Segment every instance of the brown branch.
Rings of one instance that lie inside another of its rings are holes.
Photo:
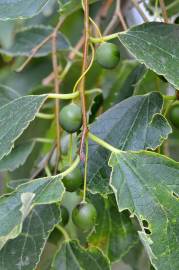
[[[56,27],[55,28],[52,33],[50,33],[47,37],[42,40],[42,42],[41,42],[31,50],[31,54],[30,55],[22,65],[15,71],[20,72],[27,66],[27,65],[37,53],[46,43],[51,40],[54,34],[55,33],[56,33],[64,21],[65,20],[64,16],[58,23]]]
[[[32,179],[36,178],[39,174],[42,170],[43,171],[46,166],[47,166],[50,159],[51,158],[55,148],[55,144],[50,151],[43,159],[40,163],[41,164],[33,174],[31,178]]]
[[[145,22],[148,22],[148,18],[147,17],[141,8],[136,0],[131,0],[131,1],[137,10],[138,12],[141,16]]]
[[[127,25],[125,21],[122,13],[120,9],[117,13],[117,17],[118,16],[123,29],[126,31],[128,29]]]
[[[72,51],[68,54],[68,58],[70,61],[74,61],[73,60],[76,56],[79,51],[82,47],[84,43],[84,36],[81,37],[81,38],[75,46],[73,51]],[[42,82],[44,86],[45,85],[49,85],[54,79],[54,72],[50,73],[47,77],[44,78]],[[61,82],[62,81],[58,82],[61,83]]]
[[[54,89],[56,94],[59,94],[59,88],[58,71],[58,67],[57,48],[57,40],[58,30],[62,24],[64,20],[62,19],[58,24],[54,31],[52,35],[52,60],[54,76]],[[58,169],[58,165],[60,154],[60,130],[59,117],[60,107],[59,100],[57,99],[55,99],[55,114],[56,132],[56,160],[54,173],[56,174]]]
[[[85,76],[83,76],[81,81],[80,83],[80,87],[79,92],[80,90],[80,96],[82,108],[83,120],[83,128],[80,146],[80,159],[84,161],[85,161],[84,149],[85,139],[88,131],[87,122],[86,106],[85,93]],[[83,75],[87,68],[88,60],[87,61],[88,55],[89,36],[89,7],[88,0],[84,0],[84,41],[83,54],[82,73]]]
[[[165,0],[159,0],[161,9],[162,11],[163,18],[165,23],[168,23],[168,17],[166,7],[164,1]]]
[[[113,17],[112,18],[105,30],[103,34],[104,35],[106,35],[110,33],[113,28],[117,23],[118,21],[117,13],[120,9],[120,2],[121,2],[120,0],[116,0],[116,5]]]

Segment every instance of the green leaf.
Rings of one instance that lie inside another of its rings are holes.
[[[40,43],[48,36],[52,33],[54,29],[52,27],[48,26],[38,25],[39,26],[34,26],[26,28],[20,29],[22,30],[16,33],[14,41],[11,47],[7,49],[3,48],[0,49],[0,52],[7,55],[14,56],[30,56],[32,53],[32,49],[38,45]],[[69,45],[70,46],[68,41],[62,33],[58,33],[57,40],[57,50],[65,50],[69,49]],[[52,49],[51,40],[50,40],[33,56],[36,57],[41,57],[50,54]]]
[[[138,235],[131,221],[127,212],[119,213],[115,203],[112,200],[112,204],[109,199],[105,199],[98,195],[90,196],[90,200],[95,206],[97,210],[98,214],[95,229],[91,234],[88,239],[89,245],[91,246],[95,246],[101,249],[106,255],[110,260],[112,262],[120,260],[139,242]]]
[[[165,118],[160,114],[163,104],[162,96],[157,91],[143,96],[134,96],[127,99],[116,105],[101,115],[90,127],[90,131],[104,140],[116,147],[123,150],[131,150],[154,149],[158,147],[168,135],[171,131],[171,128]],[[91,142],[89,149],[89,163],[88,176],[89,180],[88,187],[94,192],[100,192],[104,193],[109,192],[108,180],[109,181],[110,170],[106,164],[109,158],[110,153],[97,144]]]
[[[112,86],[109,91],[108,97],[105,100],[104,104],[104,108],[105,110],[127,98],[133,95],[134,90],[136,84],[145,70],[145,67],[142,65],[135,65],[131,63],[129,62],[131,61],[124,61],[124,62],[118,74],[116,74],[116,80]]]
[[[18,98],[19,96],[19,95],[16,91],[9,87],[4,85],[0,85],[0,107],[1,107],[6,104],[13,100]]]
[[[30,123],[35,117],[36,113],[38,112],[40,107],[46,99],[48,95],[41,95],[37,96],[26,96],[16,99],[0,108],[0,120],[1,118],[0,125],[0,159],[1,159],[10,152],[13,147],[15,140],[23,133],[24,129],[26,129]]]
[[[47,4],[48,0],[27,0],[29,1],[23,0],[5,0],[0,2],[0,20],[6,20],[19,18],[23,18],[32,17],[40,12],[43,7]]]
[[[161,92],[165,94],[168,86],[167,80],[166,82],[162,81],[162,80],[157,74],[150,70],[146,70],[146,71],[140,79],[135,86],[134,94],[137,95],[147,94],[147,93],[155,91]]]
[[[79,245],[77,241],[66,241],[61,248],[57,253],[54,259],[52,266],[52,270],[82,270],[80,269],[87,270],[108,270],[110,269],[109,262],[107,259],[99,249],[95,248],[85,249],[81,246]]]
[[[179,262],[178,257],[179,247],[178,243],[179,239],[179,185],[179,163],[176,162],[164,156],[154,153],[143,151],[141,152],[121,152],[118,154],[112,154],[109,164],[112,168],[112,171],[110,184],[115,194],[119,210],[120,211],[127,209],[138,218],[142,230],[139,233],[140,238],[145,248],[152,263],[157,270],[161,270],[166,269],[175,270],[179,268]]]
[[[53,205],[46,205],[36,206],[31,212],[24,222],[22,231],[19,236],[15,239],[9,240],[2,250],[0,252],[0,269],[3,270],[30,270],[35,269],[40,259],[41,254],[50,233],[53,229],[56,224],[60,221],[60,213],[59,209],[56,205],[52,204]]]
[[[10,154],[6,156],[2,159],[0,161],[0,171],[12,171],[19,167],[25,163],[28,157],[31,153],[33,149],[35,143],[32,141],[28,142],[26,142],[18,145],[14,147]]]
[[[60,13],[63,15],[67,16],[76,11],[77,11],[77,10],[82,8],[81,2],[78,0],[58,0],[60,8]],[[89,0],[90,5],[91,4],[102,0]]]
[[[179,87],[179,72],[178,68],[179,62],[179,25],[161,23],[157,22],[152,22],[150,23],[145,23],[141,25],[133,27],[127,31],[120,33],[119,36],[120,40],[123,44],[135,57],[139,62],[144,63],[147,67],[151,69],[158,74],[162,75],[172,84],[178,89]]]
[[[51,204],[61,200],[64,192],[64,188],[61,182],[61,176],[59,175],[55,177],[49,177],[37,179],[21,185],[13,192],[7,196],[7,195],[0,198],[0,225],[1,223],[0,232],[0,250],[4,246],[9,239],[13,239],[17,237],[21,232],[23,223],[25,219],[29,214],[33,207],[37,205],[47,204]]]

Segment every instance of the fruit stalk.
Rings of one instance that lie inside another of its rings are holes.
[[[86,136],[88,132],[87,121],[86,107],[85,90],[85,76],[83,76],[83,77],[80,84],[80,96],[82,108],[83,120],[83,128],[81,140],[80,149],[80,159],[84,161],[85,160],[84,149],[84,145]],[[82,70],[82,74],[85,73],[85,72],[87,68],[87,63],[89,40],[89,5],[88,0],[84,0],[84,38],[83,57]]]

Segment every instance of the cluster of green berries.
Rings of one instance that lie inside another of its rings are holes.
[[[83,231],[88,231],[94,227],[96,221],[97,213],[95,208],[92,203],[82,202],[75,207],[72,212],[72,221],[77,227]],[[73,133],[79,131],[82,125],[82,111],[80,106],[73,102],[68,105],[64,106],[60,113],[60,117],[59,118],[61,127],[68,133]],[[117,46],[111,43],[104,42],[97,48],[96,53],[96,60],[102,67],[107,69],[111,69],[116,67],[120,60],[120,52]],[[62,180],[65,187],[68,192],[73,192],[77,190],[82,186],[83,180],[82,174],[80,168],[76,168],[70,173],[66,176]],[[69,219],[69,214],[67,209],[63,206],[61,206],[61,216],[62,218],[61,225],[64,226],[68,223]]]

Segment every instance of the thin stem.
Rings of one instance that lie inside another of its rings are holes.
[[[74,93],[77,89],[78,85],[86,75],[90,69],[92,65],[94,60],[94,56],[95,54],[94,49],[92,45],[91,43],[91,45],[92,55],[91,60],[89,65],[85,71],[80,77],[77,81],[74,86],[73,91]]]
[[[80,146],[80,159],[83,160],[84,160],[84,156],[83,149],[86,136],[88,131],[87,122],[86,104],[85,93],[85,76],[83,76],[81,80],[79,92],[80,92],[80,97],[82,106],[83,122],[83,128]],[[88,0],[84,0],[84,40],[83,55],[82,72],[80,73],[84,74],[87,68],[88,60],[87,61],[88,55],[89,36],[89,5]]]
[[[34,141],[40,143],[44,143],[51,144],[55,141],[50,139],[44,138],[35,138]]]
[[[109,23],[104,32],[104,35],[107,35],[113,28],[116,24],[117,22],[117,14],[120,9],[121,0],[120,2],[120,0],[116,0],[116,7],[112,18]]]
[[[163,99],[166,100],[171,100],[175,101],[176,100],[176,96],[171,96],[163,95]]]
[[[141,16],[145,22],[148,22],[148,18],[147,17],[145,14],[136,0],[131,0],[131,1]]]
[[[52,93],[48,94],[48,98],[55,99],[60,99],[65,100],[74,99],[78,97],[79,96],[79,92],[77,90],[76,92],[67,94],[56,94]],[[95,88],[97,89],[93,89],[85,91],[85,95],[90,95],[94,93],[100,93],[102,92],[101,89]]]
[[[85,143],[86,145],[85,159],[85,163],[84,176],[84,183],[83,196],[83,200],[81,201],[86,202],[86,197],[87,183],[87,178],[88,164],[88,140],[87,138]]]
[[[89,132],[88,131],[88,136],[89,138],[105,148],[110,151],[114,153],[119,153],[122,151],[118,149],[109,144],[95,135]]]
[[[92,18],[91,17],[89,18],[92,23],[94,26],[96,30],[96,31],[101,39],[102,39],[102,35],[100,30],[98,26]]]
[[[20,72],[28,65],[28,64],[37,53],[51,38],[51,35],[48,36],[40,43],[35,47],[33,48],[30,55],[22,65],[15,71]]]
[[[51,177],[52,175],[50,171],[48,164],[45,168],[45,172],[48,177]]]
[[[63,23],[65,19],[65,17],[62,17],[56,26],[52,33],[51,33],[45,38],[36,46],[33,48],[30,55],[24,63],[15,71],[20,72],[27,66],[27,65],[37,53],[52,37],[54,33],[58,31],[59,28]]]
[[[65,240],[68,241],[70,240],[70,238],[68,234],[64,228],[58,224],[57,226],[56,224],[56,228],[63,234]]]
[[[161,9],[162,11],[163,18],[165,23],[168,23],[168,17],[166,7],[164,1],[165,0],[159,0]]]
[[[52,93],[48,94],[48,98],[55,99],[60,99],[64,100],[73,99],[79,96],[79,93],[77,92],[73,93],[67,94],[56,94]]]
[[[69,164],[73,163],[72,162],[73,150],[73,134],[68,135],[70,136],[69,141]]]
[[[63,178],[64,177],[73,171],[78,165],[80,161],[80,159],[78,155],[77,157],[70,167],[66,170],[61,173],[60,174],[61,177]]]
[[[117,17],[118,16],[122,26],[125,31],[128,29],[127,25],[125,21],[122,13],[120,9],[117,13]]]
[[[47,153],[47,154],[39,163],[39,167],[38,165],[37,169],[33,174],[31,178],[32,179],[36,178],[45,167],[46,166],[48,165],[48,161],[49,161],[53,153],[55,148],[55,143],[49,153]]]
[[[52,119],[54,119],[54,114],[38,113],[36,115],[37,118],[49,120]]]
[[[101,38],[103,39],[99,38],[90,37],[90,40],[94,43],[102,43],[102,42],[111,40],[119,37],[120,32],[115,33],[110,35],[104,36]]]
[[[54,75],[54,85],[55,93],[58,94],[59,94],[59,88],[58,71],[58,67],[57,50],[57,37],[58,31],[54,31],[53,35],[52,36],[52,60]],[[58,163],[60,155],[60,133],[59,116],[60,106],[59,101],[57,98],[55,101],[55,114],[56,132],[56,160],[54,173],[56,174],[58,166]]]

